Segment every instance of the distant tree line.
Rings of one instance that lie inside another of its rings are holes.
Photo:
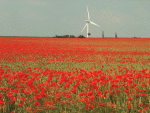
[[[78,35],[80,36],[76,37],[73,35],[68,36],[70,35],[65,35],[61,36],[57,35],[54,37],[52,38],[87,38],[82,35]]]

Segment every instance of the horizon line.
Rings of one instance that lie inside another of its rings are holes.
[[[54,36],[50,37],[52,36],[0,36],[1,37],[43,37],[47,38],[45,37],[50,38],[57,38]],[[145,37],[116,37],[119,38],[147,38]],[[104,38],[102,37],[87,37],[90,38]],[[114,37],[103,37],[106,38],[116,38]],[[146,37],[149,38],[150,38],[150,37]],[[61,34],[60,36],[62,36]],[[85,36],[85,38],[86,38],[86,37]]]

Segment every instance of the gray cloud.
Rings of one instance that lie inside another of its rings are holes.
[[[32,20],[42,20],[49,19],[48,15],[44,15],[46,14],[40,12],[37,10],[24,8],[20,11],[19,10],[19,14],[24,18]]]
[[[114,24],[121,25],[127,25],[125,24],[132,25],[138,25],[139,24],[136,19],[133,18],[135,17],[132,17],[126,14],[120,12],[116,10],[113,10],[109,8],[108,8],[101,10],[102,11],[98,14],[99,20],[100,20],[104,22],[108,25]]]
[[[0,11],[0,21],[3,21],[7,19],[10,15],[7,13]]]
[[[32,5],[42,5],[46,3],[41,0],[24,0],[24,2]]]
[[[138,8],[136,11],[137,14],[142,17],[149,17],[150,15],[146,10],[142,8]]]
[[[2,3],[6,2],[6,0],[0,0],[0,3]]]

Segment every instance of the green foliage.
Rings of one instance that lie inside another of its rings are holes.
[[[87,38],[82,35],[79,35],[78,38]]]

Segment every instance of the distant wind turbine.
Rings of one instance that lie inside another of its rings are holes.
[[[91,24],[101,27],[95,23],[91,21],[90,20],[89,11],[88,10],[88,6],[86,4],[87,8],[88,16],[88,20],[84,20],[87,22],[85,26],[84,27],[81,32],[85,29],[86,25],[87,27],[87,37],[88,39],[89,31],[89,23],[91,23]]]

